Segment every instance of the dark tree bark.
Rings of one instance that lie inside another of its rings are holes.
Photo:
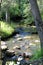
[[[36,26],[39,36],[41,45],[41,49],[42,55],[43,57],[43,24],[40,13],[37,3],[37,0],[29,0],[29,3],[30,1],[32,11],[34,18]]]

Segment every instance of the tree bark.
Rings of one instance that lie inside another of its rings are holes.
[[[9,13],[6,9],[5,18],[6,16],[5,20],[6,18],[6,22],[10,22],[10,18]]]
[[[31,8],[34,18],[36,26],[39,36],[41,45],[41,49],[42,55],[43,57],[43,23],[41,17],[39,10],[37,3],[37,0],[29,0],[30,4],[31,4]]]

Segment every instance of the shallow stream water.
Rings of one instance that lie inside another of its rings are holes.
[[[38,34],[32,34],[29,32],[25,32],[24,29],[18,29],[19,33],[20,34],[17,34],[8,40],[3,42],[7,43],[8,49],[13,50],[17,53],[22,53],[26,52],[30,54],[30,53],[33,54],[39,49],[40,49],[40,40]],[[19,50],[14,47],[18,47],[17,46],[22,49]]]

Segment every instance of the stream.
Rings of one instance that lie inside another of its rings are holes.
[[[40,42],[38,34],[33,34],[24,30],[27,30],[23,28],[18,28],[17,27],[16,32],[20,32],[18,33],[8,40],[7,41],[3,41],[1,42],[5,44],[6,43],[9,50],[14,50],[15,54],[21,54],[25,53],[31,56],[32,55],[34,55],[36,51],[40,49]],[[19,48],[19,49],[18,50],[18,48]]]
[[[30,32],[26,32],[24,28],[18,28],[17,27],[16,32],[19,32],[19,34],[17,34],[11,38],[7,41],[4,41],[7,43],[8,49],[15,50],[16,53],[19,53],[17,52],[21,53],[22,51],[22,53],[26,52],[30,54],[35,54],[32,52],[38,51],[36,50],[40,49],[40,42],[38,34],[31,34]],[[20,50],[16,49],[15,47],[18,47],[22,49]]]

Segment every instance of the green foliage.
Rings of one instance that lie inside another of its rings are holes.
[[[41,15],[43,21],[43,0],[39,0],[38,2],[39,8]]]
[[[31,60],[36,60],[42,58],[42,56],[41,49],[40,49],[36,51],[35,50],[33,57],[32,56]]]
[[[17,3],[14,3],[14,4],[10,6],[9,11],[10,9],[10,14],[12,14],[12,16],[19,15],[19,7]]]
[[[2,10],[1,8],[2,12],[2,18],[6,19],[5,18],[5,14],[6,10],[8,10],[10,15],[10,17],[11,19],[16,16],[21,16],[22,14],[23,19],[21,23],[23,23],[27,25],[27,24],[31,24],[34,20],[32,14],[30,4],[28,1],[29,0],[3,0],[2,3],[2,8],[1,6]],[[42,18],[43,20],[43,0],[37,0],[38,2],[39,7]],[[9,5],[9,3],[10,3],[10,4]]]
[[[17,1],[13,0],[12,2],[11,0],[8,2],[7,0],[3,0],[2,5],[2,19],[4,17],[5,19],[5,13],[7,9],[8,9],[8,10],[10,14],[10,16],[11,18],[17,16],[18,14],[18,16],[22,15],[23,18],[27,18],[24,20],[23,19],[25,25],[27,23],[30,24],[33,20],[32,15],[30,10],[31,8],[30,9],[30,4],[26,2],[28,1],[26,0],[21,0],[19,3],[19,0]],[[10,1],[10,5],[9,3]]]
[[[5,37],[10,35],[14,32],[14,28],[12,27],[10,27],[12,26],[7,23],[2,21],[0,21],[1,29],[0,28],[0,33],[1,37]]]

